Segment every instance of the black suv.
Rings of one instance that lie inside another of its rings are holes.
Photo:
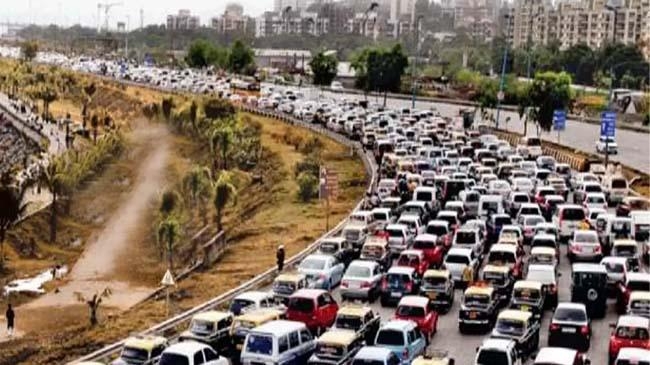
[[[591,318],[604,318],[607,306],[607,272],[605,267],[599,264],[583,263],[579,263],[572,266],[571,302],[578,303],[583,303],[587,308],[588,313]]]

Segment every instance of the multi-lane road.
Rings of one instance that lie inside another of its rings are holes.
[[[617,161],[650,174],[650,134],[622,129],[616,129],[616,138],[619,150],[618,155],[610,155],[611,161]],[[560,143],[567,146],[588,152],[595,153],[595,146],[600,134],[600,126],[576,120],[568,120],[566,124],[566,130],[560,134]],[[423,101],[416,101],[415,106],[420,109],[428,109],[433,107],[444,116],[458,115],[459,110],[469,108],[461,105],[446,103]],[[524,133],[524,122],[516,112],[501,110],[499,127],[515,132]],[[363,99],[364,95],[327,92],[323,92],[322,96],[328,98],[345,98],[353,100]],[[393,108],[411,106],[411,100],[389,98],[387,100],[387,106]],[[557,132],[542,132],[540,136],[545,140],[557,142]],[[535,125],[531,121],[528,125],[527,134],[536,135]],[[383,102],[382,98],[369,97],[369,101]],[[507,117],[511,118],[506,125],[505,121]]]

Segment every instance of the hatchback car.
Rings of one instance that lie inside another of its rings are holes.
[[[619,352],[623,348],[633,348],[650,349],[650,320],[647,318],[636,316],[625,315],[619,317],[617,323],[609,325],[613,330],[610,337],[609,344],[609,364],[612,364],[617,357]]]
[[[548,345],[552,346],[573,348],[581,352],[586,352],[590,346],[590,340],[592,335],[590,323],[585,305],[581,303],[560,303],[557,307],[554,313],[549,326]]]
[[[382,325],[377,334],[375,341],[375,346],[383,347],[392,351],[402,362],[402,364],[409,364],[417,357],[425,352],[426,344],[426,340],[414,322],[402,320],[390,320]]]
[[[419,292],[420,280],[414,268],[408,267],[404,267],[394,266],[396,267],[391,267],[382,280],[380,302],[382,306],[396,305],[403,296],[408,295],[415,295]]]
[[[432,309],[431,301],[428,298],[420,296],[405,296],[399,302],[395,312],[394,318],[396,319],[407,320],[415,322],[424,336],[427,343],[428,344],[437,331],[438,319],[438,313]]]

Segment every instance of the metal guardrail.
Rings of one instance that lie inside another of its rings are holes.
[[[235,297],[243,292],[258,288],[273,279],[277,274],[277,268],[272,268],[244,283],[208,301],[141,332],[143,334],[161,334],[173,329],[189,321],[195,314],[218,307]],[[247,112],[276,119],[306,128],[327,136],[353,149],[361,159],[367,172],[371,177],[368,183],[368,189],[374,188],[377,178],[376,174],[377,170],[373,159],[361,149],[360,145],[340,135],[316,125],[311,124],[280,114],[245,106],[240,110]],[[121,340],[71,362],[68,364],[74,364],[85,361],[98,361],[107,360],[119,352],[125,341]],[[347,222],[346,217],[332,229],[323,235],[305,249],[289,259],[285,265],[289,268],[294,266],[309,254],[316,250],[319,240],[339,233]],[[353,212],[361,207],[363,199],[354,207]]]

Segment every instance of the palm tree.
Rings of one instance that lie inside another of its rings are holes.
[[[85,297],[81,292],[75,292],[74,294],[77,300],[78,301],[87,305],[89,309],[89,315],[90,325],[94,326],[98,324],[97,316],[97,312],[104,298],[107,298],[111,296],[112,292],[110,288],[106,287],[102,292],[93,294],[93,297]]]
[[[50,104],[58,99],[58,93],[54,88],[49,85],[44,85],[39,91],[39,97],[43,102],[43,111],[45,116],[49,116],[49,108]]]
[[[92,98],[94,94],[96,91],[96,87],[94,81],[89,84],[84,86],[83,89],[84,93],[86,97],[83,101],[82,115],[83,121],[83,127],[85,130],[87,120],[88,108],[89,104],[92,102]]]
[[[228,169],[228,161],[227,161],[229,153],[232,147],[233,139],[233,130],[229,127],[216,127],[211,132],[210,138],[210,142],[211,154],[216,155],[219,151],[221,162],[221,169],[226,170]],[[216,160],[214,165],[217,165]]]
[[[177,192],[173,190],[166,190],[162,195],[160,204],[159,211],[162,216],[166,218],[170,216],[175,209],[179,206],[181,198]]]
[[[158,241],[161,246],[165,245],[167,253],[168,263],[168,268],[171,272],[173,269],[173,252],[174,246],[177,240],[180,235],[181,227],[180,223],[173,217],[168,217],[159,224],[157,233]]]
[[[91,126],[93,130],[93,141],[96,143],[98,131],[99,123],[99,117],[97,114],[93,114],[91,118]]]
[[[51,159],[46,167],[42,171],[40,178],[40,183],[46,187],[52,196],[52,201],[50,207],[50,243],[54,243],[56,241],[57,211],[56,206],[58,197],[63,194],[66,187],[69,183],[69,177],[67,174],[66,162],[61,158],[56,157]]]
[[[203,166],[195,165],[188,173],[185,177],[183,183],[183,188],[187,195],[189,195],[192,205],[199,208],[201,216],[203,217],[204,224],[207,224],[207,215],[205,201],[209,199],[212,192],[211,189],[211,174],[209,168]]]
[[[229,202],[236,203],[237,191],[235,186],[232,181],[232,174],[226,171],[222,171],[219,176],[215,184],[214,204],[216,211],[216,216],[217,226],[219,231],[223,230],[222,221],[222,217],[223,211]]]
[[[25,214],[28,203],[24,201],[26,191],[26,187],[24,186],[20,188],[9,184],[7,180],[3,178],[2,185],[0,185],[0,269],[4,267],[4,257],[5,259],[4,245],[6,234],[12,227],[14,227]]]

